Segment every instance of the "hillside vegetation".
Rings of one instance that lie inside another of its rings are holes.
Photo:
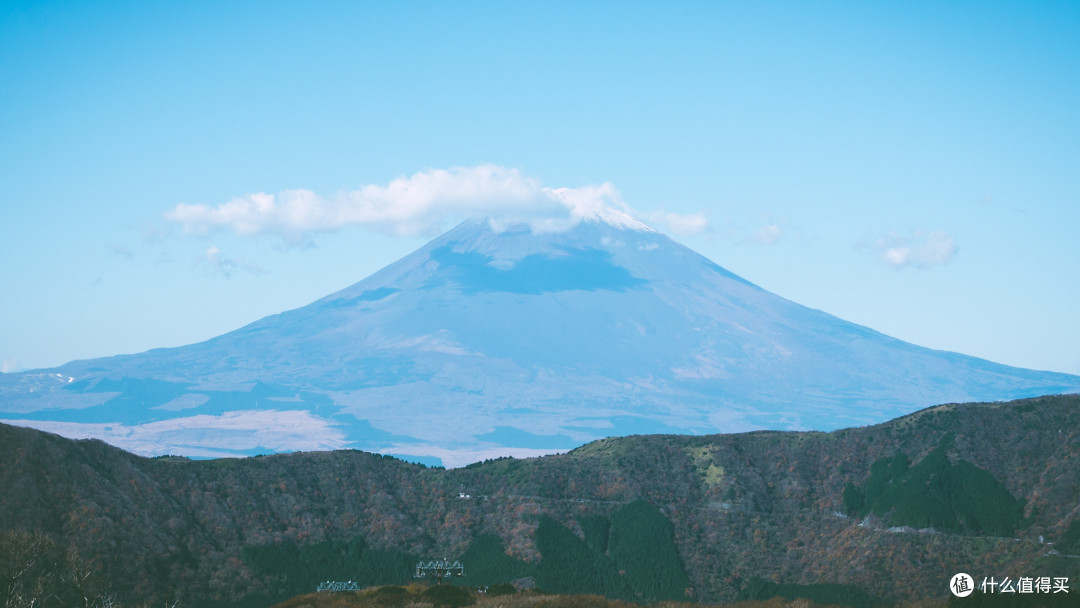
[[[464,561],[468,586],[508,583],[567,594],[594,594],[625,601],[731,602],[777,591],[805,597],[832,588],[847,603],[945,598],[949,577],[960,570],[976,576],[1065,576],[1080,582],[1080,560],[1069,556],[1080,543],[1080,396],[1060,396],[1001,403],[938,406],[877,426],[826,433],[765,432],[707,436],[639,436],[596,441],[563,455],[524,460],[504,458],[446,471],[352,450],[204,461],[140,458],[95,441],[72,441],[29,429],[0,425],[0,543],[33,533],[87,569],[87,579],[130,606],[180,596],[188,606],[266,606],[312,590],[324,579],[354,580],[366,585],[407,584],[417,561],[447,557]],[[16,571],[12,556],[0,553],[0,573]]]
[[[902,451],[891,458],[883,457],[873,463],[865,492],[849,482],[844,491],[845,505],[849,515],[861,517],[871,512],[895,526],[908,526],[974,534],[984,533],[995,536],[1009,536],[1023,524],[1023,500],[1017,500],[993,475],[965,460],[949,461],[947,452],[955,436],[951,432],[944,435],[940,443],[915,466],[910,466],[908,457]]]
[[[271,608],[463,608],[469,606],[477,608],[637,608],[642,605],[593,595],[560,595],[537,592],[491,591],[479,593],[458,588],[414,586],[399,586],[371,588],[355,592],[303,594],[276,605]],[[1018,599],[989,597],[989,601],[977,597],[942,599],[926,599],[881,605],[896,608],[1072,608],[1076,601],[1067,595],[1034,597],[1026,596]],[[765,600],[743,600],[721,605],[716,608],[825,608],[837,605],[831,602],[783,595],[789,591],[782,586],[773,585],[774,594]],[[651,605],[661,608],[708,608],[701,604],[671,601]]]
[[[444,593],[447,589],[412,585],[405,587],[400,586],[371,588],[356,592],[336,593],[316,593],[300,595],[272,607],[274,608],[461,608],[468,606],[479,608],[636,608],[640,604],[593,595],[563,595],[540,592],[478,593],[463,590],[457,593]],[[726,605],[726,608],[816,608],[824,605],[803,599],[788,599],[778,595],[766,601],[746,600]],[[661,605],[665,608],[700,608],[699,604],[666,602]],[[922,602],[917,608],[945,608],[946,601]]]

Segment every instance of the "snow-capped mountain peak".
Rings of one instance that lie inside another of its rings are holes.
[[[564,450],[603,436],[658,432],[707,433],[757,429],[827,429],[875,423],[937,403],[1004,399],[1080,390],[1077,376],[1012,368],[958,354],[925,349],[799,305],[765,291],[613,208],[602,208],[559,230],[537,230],[534,224],[496,220],[467,221],[368,278],[301,308],[271,316],[203,343],[69,364],[48,372],[79,379],[71,383],[44,382],[41,371],[0,376],[0,418],[73,436],[97,436],[142,453],[229,454],[292,449],[353,447],[457,465],[498,455],[526,455]],[[303,422],[260,440],[255,421],[268,417]],[[229,441],[238,432],[247,439]]]

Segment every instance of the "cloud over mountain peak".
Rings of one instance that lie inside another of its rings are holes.
[[[570,230],[542,232],[517,223],[496,230],[489,219],[465,222],[363,280],[302,307],[276,314],[201,343],[131,355],[72,362],[59,368],[0,376],[0,419],[77,436],[96,436],[147,453],[215,454],[354,447],[454,465],[497,455],[562,451],[601,437],[646,433],[714,433],[764,428],[825,430],[876,423],[935,403],[994,400],[1076,391],[1080,386],[1077,376],[1012,368],[959,354],[921,348],[786,300],[757,286],[625,215],[571,201],[580,216]],[[616,196],[601,185],[598,193],[562,192],[587,202]]]
[[[428,170],[395,179],[386,185],[366,185],[357,189],[325,196],[306,189],[288,189],[276,195],[261,192],[242,195],[216,206],[180,203],[164,214],[167,220],[181,225],[186,234],[206,234],[227,228],[240,236],[273,235],[290,242],[303,242],[315,233],[336,231],[349,226],[361,226],[388,234],[408,236],[438,234],[448,223],[468,218],[494,217],[493,229],[524,223],[538,233],[563,232],[585,219],[599,219],[618,227],[651,230],[638,216],[672,225],[682,234],[704,230],[706,222],[701,214],[683,215],[675,213],[643,214],[630,209],[612,183],[576,187],[547,188],[517,169],[490,164],[476,166]]]

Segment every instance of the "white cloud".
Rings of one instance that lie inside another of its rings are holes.
[[[218,206],[179,204],[165,215],[166,219],[180,225],[187,234],[207,234],[227,228],[239,235],[275,235],[291,243],[304,243],[314,233],[335,231],[348,226],[363,226],[393,235],[429,235],[441,232],[448,222],[468,217],[495,217],[494,227],[527,221],[536,232],[562,231],[587,218],[601,218],[621,226],[648,229],[610,183],[573,188],[548,188],[517,170],[488,164],[479,166],[424,171],[394,180],[386,185],[366,185],[356,190],[325,196],[303,189],[287,190],[278,194],[256,193],[240,196]],[[694,234],[705,229],[707,222],[702,214],[685,215],[659,212],[642,216],[664,226],[676,234]]]
[[[747,228],[741,242],[761,246],[770,246],[780,244],[790,244],[807,245],[811,243],[813,239],[806,236],[804,232],[787,217],[782,215],[778,216],[771,213],[762,213],[759,218],[752,225],[757,229]],[[742,232],[744,231],[733,228],[731,232]]]
[[[771,245],[780,241],[784,233],[782,227],[776,223],[772,223],[760,228],[755,235],[754,240],[758,243],[764,245]]]
[[[221,275],[226,278],[230,278],[236,270],[241,270],[253,274],[261,274],[265,271],[260,267],[247,261],[235,259],[226,255],[216,246],[210,246],[205,250],[203,254],[197,261],[212,273]]]
[[[0,373],[12,373],[22,371],[22,369],[19,365],[16,359],[4,359],[0,364]]]
[[[953,237],[942,231],[929,231],[915,230],[905,234],[893,232],[857,242],[856,247],[876,252],[882,261],[897,270],[909,267],[928,268],[949,263],[955,256],[958,250]]]

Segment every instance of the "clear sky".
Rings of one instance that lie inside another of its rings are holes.
[[[508,188],[595,190],[717,263],[779,295],[909,341],[1020,366],[1080,374],[1080,2],[806,2],[686,3],[592,2],[263,2],[5,2],[0,5],[0,364],[5,372],[200,341],[346,287],[414,249],[474,208],[470,186],[489,198]],[[316,216],[258,215],[270,195],[277,209],[321,209]],[[369,215],[336,213],[366,205]]]

